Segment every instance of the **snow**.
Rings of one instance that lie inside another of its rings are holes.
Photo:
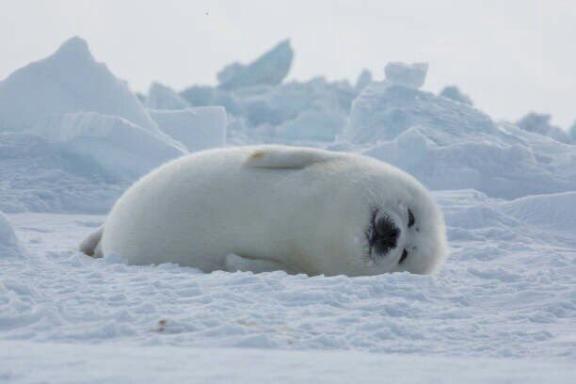
[[[508,202],[502,204],[504,211],[522,222],[549,228],[553,228],[559,231],[564,231],[571,234],[576,228],[576,191],[562,193],[547,195],[532,195]]]
[[[373,83],[364,89],[357,98],[353,101],[350,113],[350,121],[343,135],[346,140],[356,144],[372,143],[377,141],[393,139],[403,132],[415,126],[422,126],[436,130],[434,140],[444,144],[458,140],[463,136],[480,135],[487,135],[494,136],[497,130],[495,124],[489,116],[471,106],[453,101],[447,98],[437,96],[431,93],[407,87],[396,85],[391,85],[386,81]]]
[[[363,89],[373,81],[372,73],[368,70],[364,69],[360,74],[357,79],[355,85],[355,87],[357,91],[361,91]]]
[[[341,129],[346,123],[346,115],[338,111],[330,110],[318,110],[313,109],[307,110],[300,113],[293,119],[287,121],[278,126],[275,135],[283,140],[302,141],[310,140],[330,142],[334,140]]]
[[[61,148],[58,143],[50,143],[40,136],[29,134],[0,134],[0,210],[7,212],[76,212],[105,213],[130,183],[130,179],[114,177],[104,172],[100,165],[86,157],[73,154]]]
[[[424,84],[428,68],[428,63],[417,63],[409,64],[398,62],[389,62],[385,67],[386,80],[389,84],[418,89]]]
[[[292,65],[293,53],[289,40],[284,40],[250,64],[246,65],[235,63],[229,65],[222,69],[218,74],[218,78],[220,87],[226,89],[234,89],[246,87],[265,85],[270,85],[274,86],[280,84],[287,75]]]
[[[59,143],[62,149],[79,157],[85,157],[98,164],[109,175],[120,177],[126,175],[131,179],[142,175],[166,161],[180,156],[188,152],[184,146],[170,137],[158,131],[148,131],[121,117],[104,115],[93,112],[80,112],[53,116],[36,124],[33,131],[45,138],[50,142]]]
[[[76,37],[68,40],[52,55],[16,71],[0,83],[0,174],[2,178],[0,185],[0,208],[9,212],[28,211],[106,212],[128,183],[164,162],[188,153],[185,146],[161,131],[141,103],[124,82],[116,78],[105,65],[94,60],[85,41]]]
[[[474,367],[468,359],[451,359],[432,357],[419,357],[416,370],[413,358],[400,355],[380,355],[357,352],[319,352],[314,353],[287,351],[217,349],[181,348],[169,346],[96,346],[15,342],[6,342],[0,353],[0,379],[17,382],[82,383],[126,383],[130,382],[149,383],[236,383],[240,384],[269,383],[316,383],[320,384],[377,383],[387,382],[413,384],[425,382],[436,383],[446,382],[508,384],[568,383],[574,379],[572,364],[510,359],[480,359],[474,361]]]
[[[323,350],[346,355],[350,364],[362,366],[370,361],[398,361],[398,365],[380,367],[405,377],[407,368],[438,361],[442,367],[454,362],[497,365],[496,371],[469,372],[473,378],[489,373],[502,380],[516,377],[516,383],[528,379],[538,382],[538,377],[555,377],[552,382],[571,382],[576,375],[570,368],[576,359],[573,323],[576,316],[576,236],[568,229],[574,216],[574,205],[558,220],[536,220],[550,212],[559,212],[576,198],[573,194],[543,195],[536,201],[522,199],[506,202],[470,190],[435,193],[445,212],[452,254],[444,269],[437,276],[418,276],[403,273],[370,277],[310,277],[274,272],[258,274],[217,272],[209,274],[169,264],[157,266],[127,266],[115,257],[94,260],[75,251],[78,241],[101,224],[104,216],[27,214],[9,215],[30,255],[26,259],[0,260],[0,274],[4,289],[0,293],[0,340],[40,351],[33,356],[5,353],[17,360],[52,366],[48,371],[59,375],[68,360],[75,358],[83,368],[93,354],[98,362],[109,351],[120,366],[113,368],[121,375],[130,374],[131,362],[142,353],[163,356],[182,353],[201,354],[212,362],[202,366],[202,374],[211,375],[210,364],[217,366],[219,350],[234,363],[250,349],[282,350],[286,359],[320,360],[328,371],[338,366]],[[29,373],[10,367],[12,377],[28,377]],[[45,356],[60,350],[64,353],[44,364]],[[444,370],[418,373],[438,378]],[[86,356],[71,353],[76,347],[87,352]],[[537,374],[528,367],[542,366]]]
[[[439,95],[450,99],[459,102],[470,105],[471,105],[472,107],[473,103],[470,97],[465,94],[456,86],[448,86],[444,88],[443,88]]]
[[[74,37],[65,42],[53,55],[28,65],[16,71],[0,83],[0,130],[17,131],[29,130],[39,121],[50,116],[73,112],[94,112],[121,117],[148,130],[156,130],[157,128],[136,96],[130,91],[125,82],[118,79],[109,71],[105,64],[96,62],[92,56],[85,41],[78,37]]]
[[[558,141],[570,144],[571,140],[567,133],[560,128],[550,124],[551,115],[535,113],[532,112],[521,118],[516,124],[520,128],[530,132],[538,133],[552,138]]]
[[[204,382],[358,382],[575,383],[576,341],[576,146],[572,140],[560,140],[547,115],[531,115],[517,124],[496,121],[472,105],[458,88],[436,94],[421,90],[427,66],[389,63],[385,82],[373,81],[369,72],[363,72],[354,86],[345,81],[329,81],[320,77],[305,81],[282,83],[291,65],[292,50],[286,41],[250,65],[233,65],[221,74],[221,87],[192,86],[180,94],[159,84],[152,86],[143,106],[134,94],[103,65],[94,61],[84,41],[73,37],[52,56],[22,68],[0,83],[0,211],[0,261],[0,382],[44,382],[102,383],[199,381]],[[401,273],[369,277],[287,275],[282,272],[257,273],[204,273],[175,265],[129,266],[113,255],[94,260],[77,252],[78,243],[105,221],[104,215],[123,190],[149,169],[185,153],[218,146],[252,144],[265,142],[299,144],[365,154],[400,166],[431,188],[445,215],[451,254],[443,270],[431,277]]]
[[[422,91],[401,86],[391,86],[386,82],[373,83],[365,88],[352,104],[349,123],[341,136],[339,146],[351,150],[360,150],[366,154],[391,163],[411,173],[431,188],[439,190],[472,188],[495,197],[514,198],[531,194],[563,192],[576,189],[576,171],[573,163],[576,158],[576,146],[558,142],[548,137],[522,129],[507,123],[496,123],[487,115],[470,105]]]
[[[298,144],[316,142],[332,142],[346,124],[351,103],[361,89],[371,81],[371,74],[367,70],[360,74],[358,85],[352,86],[348,81],[328,81],[320,76],[307,81],[282,82],[290,70],[293,53],[289,41],[284,41],[249,65],[232,64],[219,73],[220,86],[216,87],[196,85],[187,88],[180,95],[190,106],[224,106],[232,123],[228,126],[228,140],[236,143],[241,136],[244,141],[255,139],[259,141]]]
[[[151,84],[146,100],[146,107],[150,109],[165,110],[163,109],[174,110],[185,109],[190,105],[177,93],[169,87],[156,82]]]
[[[320,77],[304,82],[292,82],[272,88],[264,88],[252,89],[234,93],[234,98],[236,102],[236,115],[245,122],[245,127],[250,135],[277,142],[297,142],[309,140],[314,140],[332,142],[336,136],[345,126],[350,105],[356,94],[355,89],[346,82],[330,82]]]
[[[178,110],[149,110],[150,114],[157,123],[161,130],[184,145],[189,152],[212,148],[225,145],[226,141],[227,126],[228,124],[226,110],[220,106],[211,106],[209,107],[203,107],[189,108]]]

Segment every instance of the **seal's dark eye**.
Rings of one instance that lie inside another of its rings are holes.
[[[406,259],[408,255],[408,253],[406,249],[404,249],[401,256],[399,260],[399,263],[397,264],[402,264]]]
[[[410,209],[408,209],[408,228],[411,228],[415,223],[415,219],[414,215]]]

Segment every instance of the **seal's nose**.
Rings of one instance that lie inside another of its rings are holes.
[[[398,239],[400,235],[400,230],[389,217],[383,216],[375,223],[374,228],[374,235],[371,242],[376,246],[377,250],[381,253],[385,253],[389,250],[396,247]]]

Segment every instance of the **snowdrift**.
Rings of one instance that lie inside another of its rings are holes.
[[[27,134],[0,134],[0,195],[0,209],[7,213],[32,211],[39,212],[79,212],[102,213],[107,211],[116,199],[130,183],[131,179],[119,178],[104,171],[100,163],[95,161],[88,156],[80,155],[62,148],[60,143],[52,143],[37,135]]]
[[[545,195],[528,196],[519,199],[504,203],[501,206],[506,213],[525,223],[550,229],[567,232],[573,234],[576,229],[576,191]]]
[[[233,64],[223,69],[219,74],[220,83],[219,87],[201,86],[192,86],[182,92],[181,96],[192,106],[223,106],[235,122],[229,126],[229,135],[235,143],[241,137],[268,142],[301,144],[328,143],[333,141],[346,124],[351,102],[361,89],[371,81],[371,74],[365,71],[361,75],[355,88],[346,81],[330,82],[320,76],[304,82],[295,81],[287,83],[283,82],[290,68],[293,54],[288,41],[283,41],[249,65]]]
[[[547,136],[521,129],[512,124],[493,122],[491,118],[468,103],[416,89],[420,82],[407,86],[397,80],[373,83],[366,87],[352,103],[349,122],[334,148],[360,151],[366,154],[391,163],[411,173],[432,189],[440,190],[472,188],[492,196],[510,199],[531,194],[552,193],[576,189],[576,145],[559,142]],[[403,78],[404,83],[410,82]]]
[[[121,117],[150,131],[158,129],[137,98],[129,89],[126,83],[116,78],[105,65],[94,60],[85,41],[77,36],[66,41],[53,55],[28,65],[16,71],[0,83],[0,131],[18,131],[29,130],[39,121],[50,116],[73,112],[96,112],[108,115]]]
[[[91,112],[65,114],[46,119],[36,124],[33,131],[46,138],[48,142],[58,143],[63,150],[81,157],[86,157],[99,164],[104,171],[110,175],[129,179],[138,177],[164,162],[187,153],[183,145],[159,131],[148,131],[121,117],[103,115]]]
[[[65,42],[53,55],[18,70],[0,83],[0,170],[4,183],[0,184],[0,207],[8,211],[106,211],[125,186],[137,178],[166,161],[188,153],[186,146],[162,132],[141,103],[124,82],[116,78],[105,65],[94,60],[85,41],[79,38],[73,38]]]

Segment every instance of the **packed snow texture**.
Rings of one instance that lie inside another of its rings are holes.
[[[129,179],[114,177],[106,173],[98,163],[85,156],[79,156],[64,149],[57,143],[52,143],[39,136],[31,134],[0,134],[0,209],[7,213],[32,211],[39,212],[106,212],[130,183]]]
[[[192,152],[222,146],[226,144],[226,132],[228,124],[226,110],[220,106],[212,106],[210,107],[204,107],[188,108],[177,110],[150,110],[150,115],[158,124],[161,130],[184,145],[189,152]]]
[[[0,382],[75,382],[180,381],[191,376],[210,382],[293,382],[295,378],[317,382],[433,382],[576,383],[574,326],[576,315],[576,136],[561,136],[546,115],[529,115],[516,124],[496,121],[472,105],[461,91],[444,91],[437,95],[421,89],[428,68],[421,65],[388,64],[385,81],[375,81],[367,70],[354,84],[317,78],[306,81],[283,82],[292,62],[292,50],[286,41],[249,65],[235,64],[220,73],[220,86],[195,85],[179,93],[157,84],[141,101],[103,65],[95,62],[82,39],[74,38],[65,43],[54,55],[19,70],[0,83],[0,207],[9,217],[0,216]],[[295,143],[374,156],[408,171],[432,189],[445,214],[451,253],[444,269],[437,276],[417,276],[403,273],[359,278],[293,275],[277,272],[259,274],[217,272],[208,274],[175,265],[129,266],[113,255],[96,260],[77,252],[79,242],[103,223],[105,213],[124,189],[146,170],[187,152],[229,144]]]
[[[305,383],[326,384],[348,384],[352,383],[379,384],[383,382],[409,384],[433,383],[502,384],[519,383],[523,384],[568,383],[574,379],[573,365],[566,362],[545,362],[534,360],[519,360],[507,358],[493,359],[467,359],[419,356],[416,362],[410,355],[388,354],[375,354],[345,351],[282,351],[266,349],[247,349],[213,348],[208,351],[203,348],[180,348],[169,345],[159,346],[103,345],[74,345],[59,343],[35,343],[11,341],[5,342],[0,352],[0,378],[10,381],[32,383],[86,384],[119,383],[164,383],[281,384]],[[7,367],[1,371],[3,362]]]
[[[423,276],[401,273],[368,277],[311,277],[274,272],[258,274],[217,272],[208,274],[170,264],[155,266],[127,266],[114,256],[94,260],[75,251],[78,241],[101,224],[104,216],[17,214],[10,217],[30,255],[23,259],[0,260],[0,339],[18,340],[24,348],[42,343],[47,352],[56,347],[44,343],[69,343],[94,347],[91,354],[117,346],[157,347],[149,353],[170,353],[172,347],[211,348],[238,348],[237,357],[246,348],[308,351],[314,359],[323,350],[402,355],[416,369],[421,365],[420,359],[441,358],[446,362],[467,360],[472,367],[483,359],[500,359],[511,364],[552,364],[547,369],[552,378],[557,369],[564,373],[551,382],[572,382],[576,373],[565,368],[576,360],[573,326],[576,315],[576,244],[573,227],[576,210],[576,193],[570,193],[524,198],[507,202],[491,198],[472,190],[435,193],[445,213],[452,254],[444,269],[437,276]],[[519,369],[525,375],[512,382],[539,377],[535,372]],[[52,361],[53,371],[60,372],[67,358]],[[125,358],[121,351],[112,352],[121,362]],[[0,363],[0,370],[10,370],[11,365]],[[369,358],[351,354],[352,361]],[[21,369],[12,374],[27,377]],[[386,367],[393,372],[399,367]]]

